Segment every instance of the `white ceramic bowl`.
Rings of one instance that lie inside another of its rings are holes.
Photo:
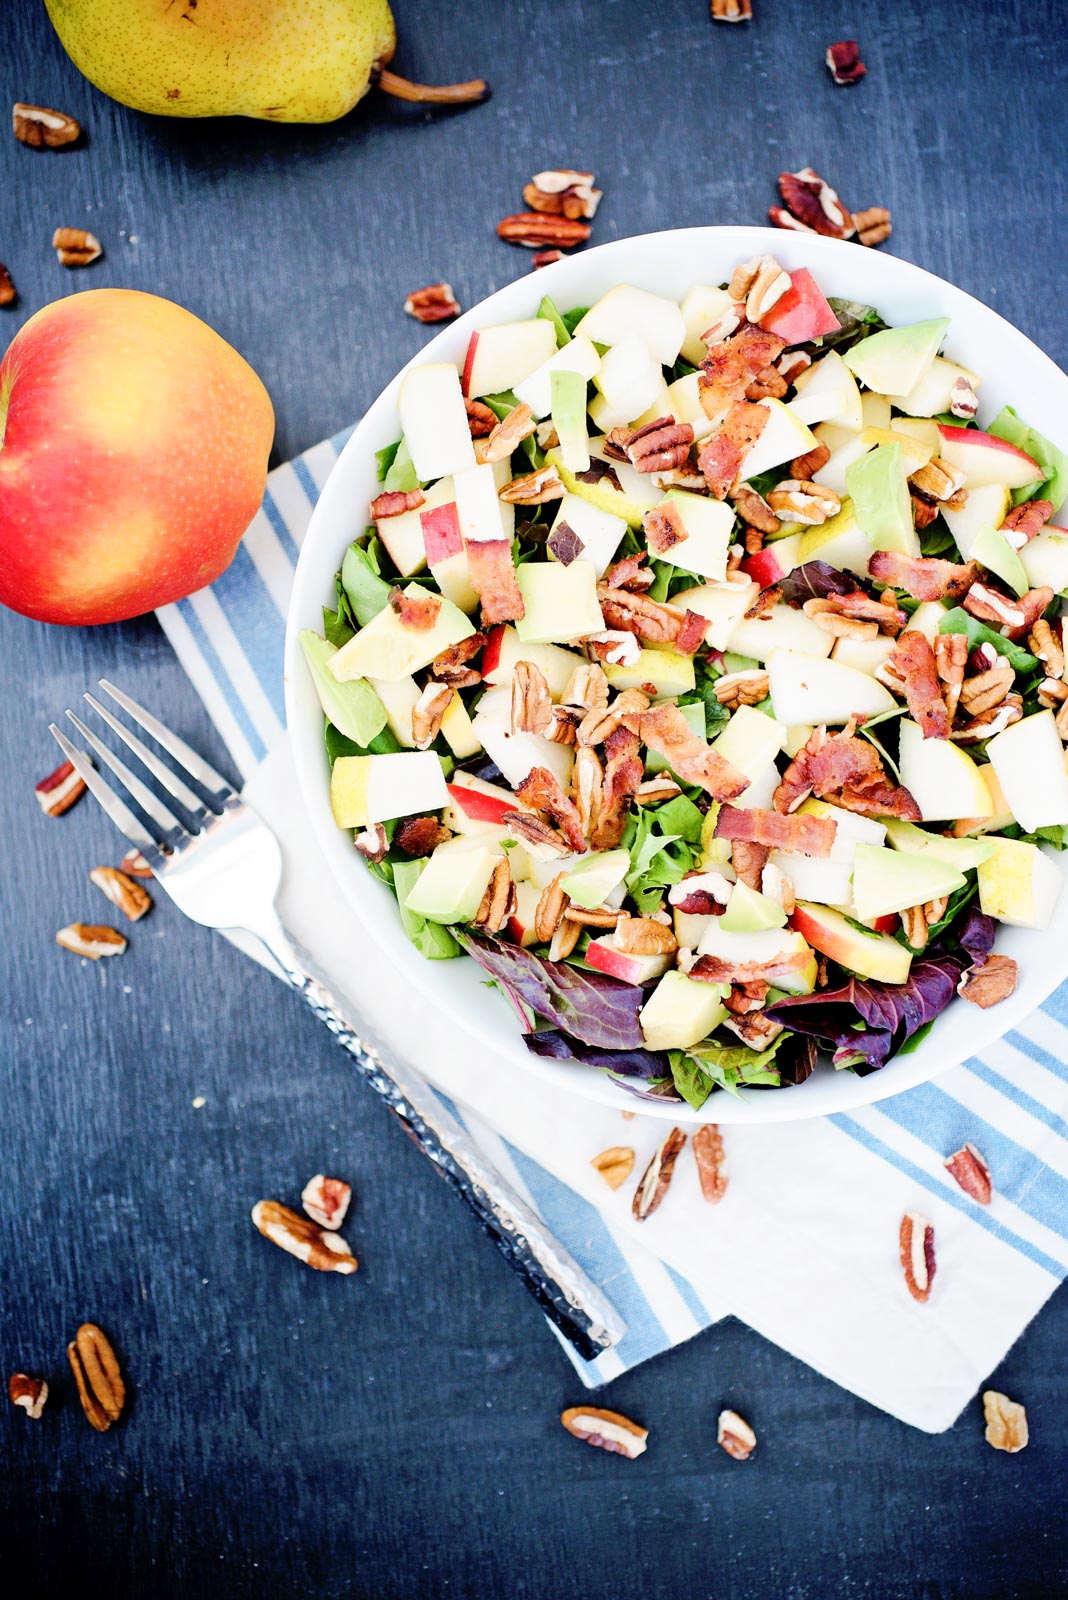
[[[612,286],[625,281],[679,300],[693,284],[724,282],[739,261],[770,251],[788,268],[809,266],[824,293],[874,304],[892,325],[943,315],[951,319],[946,352],[982,374],[980,419],[990,419],[1006,401],[1068,451],[1068,379],[1035,345],[989,308],[936,276],[893,257],[847,243],[763,228],[710,227],[660,232],[609,243],[524,276],[492,295],[440,332],[410,364],[462,360],[472,330],[534,314],[541,296],[550,294],[561,309],[591,304]],[[508,1004],[484,984],[484,971],[467,957],[438,963],[424,960],[404,936],[391,892],[371,875],[331,816],[321,713],[300,653],[298,630],[321,627],[321,607],[332,600],[334,576],[346,547],[365,525],[367,503],[378,492],[374,453],[399,437],[396,398],[402,371],[368,410],[338,460],[313,515],[296,571],[286,643],[286,712],[301,790],[316,837],[347,900],[433,1012],[466,1027],[485,1048],[488,1063],[501,1057],[541,1076],[548,1094],[558,1085],[611,1105],[678,1120],[678,1106],[639,1101],[597,1069],[543,1060],[527,1052]],[[863,1078],[822,1064],[804,1085],[780,1090],[748,1091],[739,1099],[716,1092],[697,1116],[684,1107],[685,1119],[730,1122],[785,1121],[844,1111],[894,1095],[979,1052],[1035,1008],[1068,974],[1068,899],[1064,893],[1050,929],[1040,932],[1004,928],[997,948],[1019,960],[1021,981],[1015,995],[987,1012],[957,1000],[916,1050]]]

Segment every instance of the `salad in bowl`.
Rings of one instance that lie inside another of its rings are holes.
[[[533,315],[478,323],[459,357],[412,364],[395,384],[395,434],[376,452],[364,527],[333,555],[337,574],[319,628],[298,633],[324,736],[333,822],[396,901],[389,913],[425,962],[472,957],[508,1025],[535,1059],[601,1071],[630,1092],[704,1113],[729,1093],[797,1087],[825,1062],[864,1079],[918,1046],[944,1010],[1011,1009],[1020,975],[1001,930],[1045,930],[1057,912],[1068,823],[1068,687],[1060,615],[1068,581],[1068,531],[1053,522],[1068,489],[1068,461],[1034,424],[1007,404],[986,415],[982,371],[956,360],[952,319],[940,313],[892,323],[861,297],[861,255],[833,245],[856,261],[857,297],[831,294],[815,266],[785,266],[767,250],[674,294],[619,279],[588,303],[546,294]]]

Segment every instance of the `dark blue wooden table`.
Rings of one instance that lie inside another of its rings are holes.
[[[614,1384],[606,1401],[652,1427],[651,1449],[636,1466],[575,1444],[556,1420],[581,1389],[536,1310],[310,1016],[260,970],[162,905],[139,928],[124,960],[89,967],[55,948],[55,929],[103,910],[86,870],[116,857],[111,827],[88,801],[58,823],[38,814],[32,784],[56,762],[46,723],[107,672],[222,763],[226,755],[153,620],[75,633],[0,614],[2,1033],[0,1045],[0,1361],[53,1379],[54,1401],[38,1425],[9,1410],[0,1429],[0,1576],[11,1593],[218,1600],[231,1596],[703,1597],[790,1600],[1048,1596],[1064,1592],[1068,1299],[1056,1297],[993,1378],[1029,1408],[1033,1444],[1013,1458],[985,1446],[978,1404],[941,1437],[916,1434],[835,1388],[733,1322]],[[251,359],[276,400],[280,460],[353,420],[426,335],[400,309],[407,290],[446,277],[465,306],[527,269],[527,257],[494,236],[532,171],[552,164],[591,165],[605,189],[597,241],[668,225],[762,221],[780,168],[814,164],[854,206],[890,206],[895,253],[944,274],[1001,311],[1064,365],[1068,350],[1063,234],[1068,62],[1059,0],[755,0],[751,27],[711,26],[705,0],[514,0],[490,10],[427,0],[400,3],[401,69],[433,82],[485,72],[497,92],[487,107],[437,116],[373,99],[333,127],[289,128],[240,121],[168,122],[126,112],[79,78],[34,0],[4,6],[0,80],[7,98],[60,106],[85,124],[84,148],[37,155],[0,136],[0,252],[22,293],[0,336],[53,297],[113,283],[164,293],[202,315]],[[354,1182],[355,1281],[308,1274],[255,1236],[247,1212],[261,1196],[296,1197],[307,1175],[325,1168]],[[61,1353],[85,1317],[112,1331],[134,1389],[127,1419],[105,1438],[91,1432],[80,1413]],[[735,1465],[715,1446],[715,1416],[727,1396],[755,1423],[761,1444],[749,1465]],[[60,269],[48,245],[56,225],[87,226],[101,237],[105,258],[80,276]],[[821,60],[828,42],[855,34],[870,72],[858,89],[833,88]]]

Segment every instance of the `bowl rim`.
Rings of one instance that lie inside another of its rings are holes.
[[[370,466],[375,449],[397,437],[396,395],[407,371],[436,360],[456,361],[455,348],[481,327],[534,314],[540,300],[562,282],[571,304],[587,303],[573,285],[620,261],[621,274],[612,281],[648,283],[649,271],[621,268],[629,252],[646,259],[651,253],[727,250],[736,262],[762,252],[776,255],[789,270],[809,266],[819,280],[820,263],[839,262],[850,251],[858,280],[875,260],[874,277],[889,278],[922,302],[925,294],[936,304],[947,300],[968,318],[967,343],[1009,342],[1013,355],[1012,393],[1027,393],[1034,384],[1061,394],[1053,427],[1047,426],[1049,405],[1043,401],[1042,429],[1068,451],[1068,414],[1068,378],[1036,344],[993,309],[940,276],[897,257],[873,254],[847,242],[764,227],[712,225],[660,230],[609,241],[507,283],[445,326],[404,364],[365,410],[331,469],[305,533],[293,581],[285,638],[285,702],[299,792],[316,839],[350,908],[385,947],[425,1001],[493,1053],[535,1075],[552,1087],[605,1104],[673,1121],[750,1123],[796,1121],[868,1106],[914,1088],[994,1043],[1041,1003],[1068,975],[1068,894],[1062,893],[1049,933],[1063,954],[1025,972],[1014,995],[954,1032],[969,1040],[963,1051],[947,1042],[931,1050],[938,1029],[916,1049],[868,1076],[815,1074],[806,1083],[786,1090],[743,1090],[738,1098],[714,1093],[699,1112],[685,1103],[638,1099],[595,1067],[561,1063],[530,1054],[499,996],[492,1012],[463,998],[464,985],[437,981],[434,969],[478,966],[466,955],[446,963],[425,961],[405,937],[390,893],[342,843],[345,837],[330,814],[317,703],[307,678],[298,636],[330,596],[317,569],[326,540],[332,540],[334,571],[349,540],[338,535],[336,523],[352,525],[350,481]],[[392,437],[374,440],[392,416]],[[999,925],[1002,936],[1032,933]],[[824,1086],[817,1095],[809,1087],[818,1081]],[[385,896],[392,914],[381,915]]]

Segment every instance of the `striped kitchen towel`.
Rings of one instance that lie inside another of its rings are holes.
[[[160,621],[246,781],[248,795],[280,835],[287,855],[282,915],[388,1042],[425,1071],[487,1150],[614,1302],[629,1328],[619,1345],[590,1364],[571,1356],[583,1380],[592,1387],[685,1340],[729,1312],[845,1387],[912,1425],[934,1432],[949,1426],[1068,1270],[1068,985],[991,1049],[924,1086],[855,1113],[801,1123],[725,1129],[731,1186],[714,1210],[701,1200],[694,1164],[680,1160],[669,1201],[640,1226],[629,1215],[629,1186],[610,1193],[589,1162],[609,1145],[630,1145],[639,1173],[665,1132],[664,1123],[554,1093],[548,1106],[542,1080],[504,1062],[487,1064],[481,1049],[457,1030],[435,1034],[434,1061],[426,1060],[424,1016],[320,868],[316,845],[304,825],[284,728],[283,639],[292,572],[311,511],[347,434],[341,434],[270,474],[263,504],[230,568],[213,586],[159,612]],[[919,1211],[935,1225],[936,1285],[926,1305],[908,1297],[898,1263],[898,1225],[904,1210]],[[994,1201],[982,1208],[957,1189],[942,1162],[967,1140],[979,1147],[994,1172]],[[346,970],[338,971],[336,952],[347,952]]]

